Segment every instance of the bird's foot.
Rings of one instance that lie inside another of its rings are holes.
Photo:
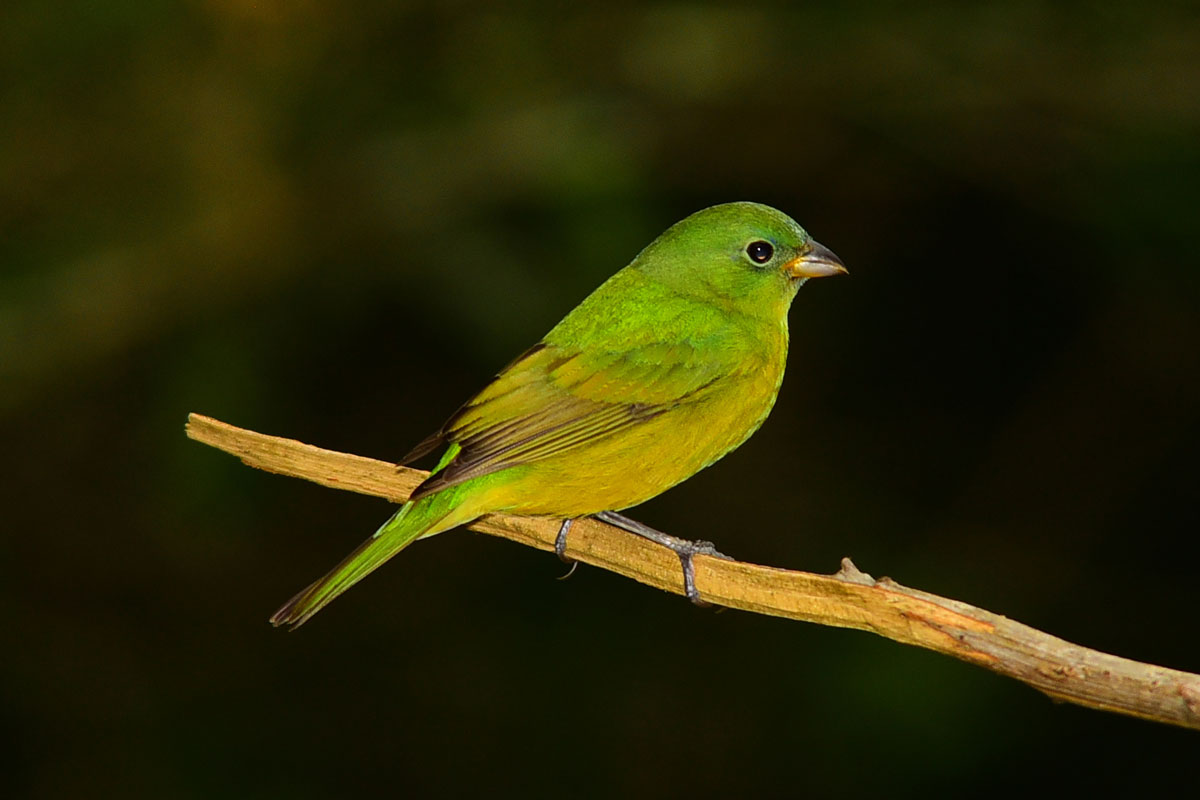
[[[685,596],[694,604],[700,606],[706,606],[710,604],[701,599],[695,585],[693,556],[699,554],[729,560],[733,559],[718,551],[712,543],[707,541],[694,541],[678,538],[652,528],[615,512],[606,511],[593,515],[596,519],[659,544],[673,551],[680,559],[683,571]],[[562,530],[560,528],[560,538],[565,538]]]
[[[571,566],[568,572],[558,578],[558,580],[565,580],[569,578],[573,575],[579,564],[578,560],[573,560],[566,556],[566,552],[567,536],[573,521],[572,519],[564,519],[561,524],[555,543],[555,553],[562,562]]]
[[[577,564],[574,560],[567,557],[566,554],[567,536],[574,519],[563,519],[555,541],[555,553],[561,561],[567,564]]]

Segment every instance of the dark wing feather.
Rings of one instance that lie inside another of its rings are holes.
[[[470,401],[453,414],[449,421],[436,431],[428,436],[408,451],[397,463],[400,466],[408,465],[437,449],[448,441],[447,434],[452,422],[468,408],[475,401]],[[517,365],[544,349],[546,345],[540,342],[521,354],[498,373],[493,381],[498,380]]]

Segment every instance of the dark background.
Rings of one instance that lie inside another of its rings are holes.
[[[848,554],[866,571],[978,605],[1094,648],[1179,669],[1200,671],[1195,554],[1200,423],[1200,20],[1193,4],[1095,3],[566,6],[213,0],[205,3],[6,3],[0,17],[0,438],[2,448],[0,758],[6,793],[24,797],[308,797],[448,794],[610,796],[977,794],[1098,786],[1146,795],[1195,787],[1196,733],[1063,705],[977,668],[861,633],[705,609],[588,567],[567,581],[553,556],[479,535],[455,533],[416,545],[293,635],[268,627],[266,616],[370,533],[389,512],[387,503],[260,473],[183,437],[188,411],[342,450],[393,460],[438,425],[466,397],[670,223],[708,204],[749,198],[785,209],[847,262],[851,277],[806,285],[793,307],[790,367],[774,416],[742,450],[636,512],[644,521],[760,563],[829,572]]]

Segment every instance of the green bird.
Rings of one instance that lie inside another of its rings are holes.
[[[497,512],[562,518],[556,550],[562,558],[571,520],[591,515],[673,548],[681,557],[687,596],[698,603],[691,561],[694,552],[716,553],[709,545],[675,539],[616,514],[664,492],[737,448],[762,424],[774,404],[784,373],[788,343],[787,311],[804,280],[847,272],[841,261],[784,213],[760,204],[740,202],[707,207],[672,226],[584,300],[534,346],[521,355],[402,460],[403,464],[446,446],[433,472],[387,522],[331,571],[292,598],[270,618],[273,625],[299,626],[410,543]]]

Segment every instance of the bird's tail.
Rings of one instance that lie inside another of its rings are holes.
[[[455,505],[452,491],[438,493],[404,505],[368,539],[360,545],[327,574],[301,591],[280,608],[269,620],[273,626],[288,625],[292,630],[301,625],[332,601],[404,548],[418,538],[440,532],[467,521],[452,513]]]

